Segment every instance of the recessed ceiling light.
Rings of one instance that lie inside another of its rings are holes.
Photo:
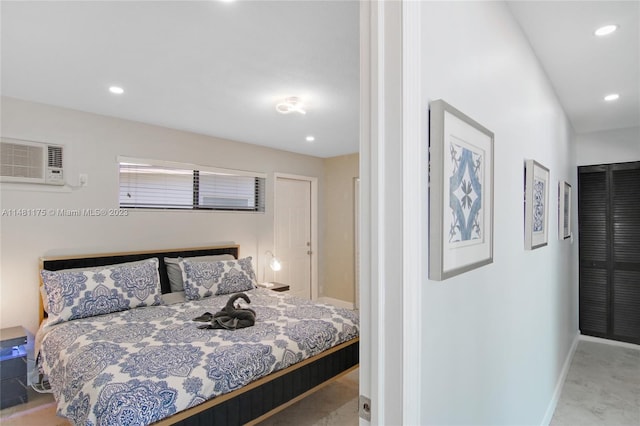
[[[315,137],[310,135],[306,137],[306,141],[309,142],[313,142],[315,139]]]
[[[614,32],[618,29],[618,25],[612,25],[607,25],[600,27],[593,33],[597,36],[604,36],[610,34]]]
[[[604,99],[606,101],[614,101],[619,99],[620,95],[616,93],[615,93],[605,96]]]
[[[288,114],[292,112],[297,112],[301,114],[306,114],[306,110],[304,109],[304,105],[298,97],[288,97],[276,104],[276,109],[279,113],[284,114]]]
[[[124,89],[122,87],[116,86],[111,86],[110,88],[109,86],[109,91],[114,94],[122,94],[124,93]]]

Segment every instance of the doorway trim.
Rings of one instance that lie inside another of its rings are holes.
[[[275,232],[277,212],[275,208],[278,194],[277,191],[277,185],[278,179],[288,179],[309,182],[311,189],[311,203],[310,210],[311,216],[310,220],[311,240],[311,271],[310,275],[311,279],[311,296],[312,300],[317,300],[319,291],[318,286],[318,178],[309,176],[298,175],[285,173],[274,172],[274,212],[273,219],[274,243],[275,247]]]
[[[422,86],[421,51],[421,2],[402,2],[402,120],[403,157],[402,161],[403,183],[403,217],[402,221],[403,249],[403,397],[402,415],[404,424],[421,424],[421,381],[422,371],[421,366],[425,359],[425,355],[422,350],[422,317],[421,313],[422,287],[427,275],[428,255],[428,234],[427,229],[429,204],[427,183],[429,178],[428,171],[428,149],[421,136],[429,134],[423,123],[427,122],[421,102]]]
[[[428,210],[426,191],[427,171],[423,127],[428,120],[427,110],[422,110],[421,38],[421,3],[383,0],[377,2],[361,2],[360,17],[360,66],[360,226],[360,303],[361,335],[360,358],[360,394],[370,398],[371,421],[360,418],[360,426],[372,424],[421,424],[421,363],[426,362],[421,340],[422,321],[421,308],[422,287],[426,278],[423,259],[428,258],[423,220]],[[385,318],[396,318],[402,315],[402,330],[400,334]],[[398,264],[402,272],[398,275]]]

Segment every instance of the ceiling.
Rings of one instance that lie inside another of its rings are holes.
[[[229,3],[218,1],[103,1],[1,2],[2,95],[81,110],[322,157],[358,152],[359,136],[359,6],[357,2],[281,1],[240,1]],[[275,109],[276,101],[287,96],[298,96],[308,105],[306,114],[279,114]],[[120,97],[109,93],[108,88],[115,84],[126,90]],[[311,143],[304,140],[309,134],[316,139]]]
[[[1,1],[1,86],[3,95],[291,151],[323,158],[357,152],[359,135],[359,13],[357,1],[220,1],[30,2]],[[507,4],[531,43],[577,133],[640,126],[640,62],[639,3],[635,1],[520,1]],[[275,111],[275,102],[287,96],[300,96],[308,113],[281,115]],[[619,31],[599,40],[592,33],[597,26],[613,22],[620,25]],[[605,103],[601,98],[611,92],[621,93],[616,103]],[[116,84],[126,91],[121,95],[110,94],[107,88]],[[311,134],[316,138],[312,143],[304,139]]]
[[[518,1],[508,2],[508,6],[524,32],[547,74],[565,111],[577,133],[584,133],[640,126],[640,1],[602,1]],[[620,26],[616,32],[604,37],[595,37],[594,30],[608,24],[616,24]],[[604,102],[604,95],[618,92],[620,99],[614,102]]]

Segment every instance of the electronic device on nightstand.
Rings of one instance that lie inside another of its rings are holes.
[[[274,291],[281,292],[282,292],[290,290],[290,286],[288,285],[276,282],[266,282],[264,283],[259,283],[258,286],[266,288]]]
[[[27,391],[27,333],[22,327],[0,328],[0,409],[27,402],[28,398]]]

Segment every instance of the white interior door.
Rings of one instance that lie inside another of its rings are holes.
[[[312,239],[312,184],[311,180],[282,177],[276,177],[275,200],[275,252],[282,264],[282,269],[275,274],[276,281],[290,286],[289,294],[308,299],[312,299],[312,258],[314,245]]]

